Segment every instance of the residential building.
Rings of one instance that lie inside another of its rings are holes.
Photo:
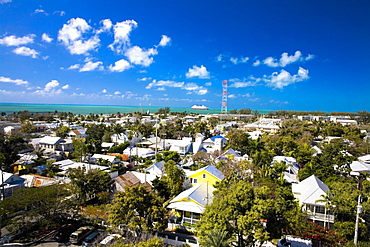
[[[153,175],[160,178],[164,175],[165,171],[164,164],[166,163],[163,161],[159,161],[161,162],[157,162],[154,164],[145,169],[146,172],[149,172],[149,174]]]
[[[125,191],[125,187],[131,187],[139,185],[142,185],[149,189],[153,188],[152,187],[152,181],[157,177],[155,176],[150,174],[142,173],[134,171],[132,171],[124,174],[115,178],[114,179],[114,193],[122,192]]]
[[[330,191],[327,185],[326,185],[319,179],[314,175],[313,175],[296,184],[292,183],[292,191],[294,196],[302,207],[302,210],[308,214],[308,219],[322,226],[330,228],[333,226],[334,220],[334,215],[332,211],[326,206],[327,204],[326,200],[332,196]]]
[[[215,188],[209,184],[205,183],[200,183],[182,192],[170,201],[170,204],[166,207],[174,210],[174,211],[170,220],[173,223],[182,225],[184,223],[196,224],[199,220],[201,215],[205,210],[205,206],[211,203],[213,199],[213,192]]]
[[[36,144],[36,148],[43,149],[49,151],[68,151],[73,149],[72,142],[68,142],[65,140],[59,137],[56,137],[46,136],[38,140],[38,143],[34,143]]]
[[[82,128],[78,128],[78,129],[71,130],[67,135],[69,136],[67,137],[74,138],[80,138],[78,139],[86,138],[86,130]]]
[[[226,143],[227,139],[224,137],[220,135],[216,135],[216,136],[211,137],[203,141],[203,147],[207,152],[222,151],[224,146],[226,145]]]
[[[12,196],[15,190],[26,187],[25,186],[26,181],[25,179],[11,173],[1,171],[0,182],[1,180],[1,190],[0,188],[1,199],[8,198]]]
[[[201,183],[205,183],[212,186],[217,182],[223,180],[224,176],[224,174],[215,167],[211,165],[202,168],[194,171],[186,170],[185,171],[187,179],[193,186]]]
[[[26,180],[26,187],[37,187],[53,185],[58,183],[58,180],[56,179],[42,176],[30,174],[26,175],[23,175],[20,177]]]

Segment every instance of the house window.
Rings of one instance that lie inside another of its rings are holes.
[[[205,179],[206,178],[206,174],[202,174],[202,178]]]
[[[195,183],[197,183],[197,179],[193,179],[193,183],[197,184]]]

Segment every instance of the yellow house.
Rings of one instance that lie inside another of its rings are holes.
[[[202,168],[194,171],[186,171],[186,177],[187,177],[189,181],[193,186],[202,183],[207,183],[212,186],[218,181],[219,181],[223,180],[224,176],[224,174],[212,165],[208,165],[208,166]]]
[[[171,203],[166,207],[173,210],[173,218],[171,223],[180,224],[187,223],[192,224],[196,224],[200,218],[200,215],[205,211],[205,206],[211,203],[213,198],[213,192],[215,189],[214,187],[205,183],[200,183],[182,192],[169,202]]]

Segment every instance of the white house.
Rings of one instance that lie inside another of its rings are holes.
[[[50,151],[58,151],[56,150],[63,151],[67,151],[72,150],[73,146],[72,147],[72,142],[68,142],[65,140],[59,137],[56,137],[46,136],[40,139],[39,139],[37,144],[38,148],[44,149]]]
[[[184,155],[190,152],[191,146],[192,148],[192,143],[191,138],[183,138],[182,140],[178,140],[170,139],[165,140],[165,141],[170,147],[169,151],[175,151],[179,153],[180,154]]]
[[[165,172],[164,165],[165,162],[163,161],[159,161],[161,162],[157,162],[154,164],[145,169],[146,172],[149,172],[149,174],[156,176],[160,178],[164,175]]]
[[[120,144],[129,141],[129,140],[126,134],[122,133],[118,134],[112,134],[111,137],[112,142]]]
[[[15,125],[13,126],[8,126],[4,127],[4,134],[7,135],[12,135],[17,133],[22,127],[23,126]]]
[[[95,163],[100,159],[108,161],[109,163],[113,163],[115,161],[116,157],[114,156],[108,155],[98,154],[94,154],[90,159]]]
[[[148,157],[150,158],[154,158],[155,154],[155,153],[152,149],[148,148],[132,147],[127,147],[123,152],[123,154],[131,156],[136,156],[144,158]]]
[[[227,139],[224,137],[220,135],[216,135],[216,136],[211,137],[203,141],[203,148],[204,148],[208,151],[206,152],[222,151],[222,150],[226,143]]]
[[[308,219],[316,223],[325,227],[332,227],[334,220],[334,216],[332,211],[326,207],[325,197],[331,196],[331,193],[327,185],[326,185],[319,179],[314,175],[313,175],[296,184],[292,183],[292,191],[294,196],[302,207],[302,210],[308,213]]]
[[[299,169],[299,167],[297,163],[295,158],[291,157],[283,156],[274,156],[273,159],[272,163],[277,162],[282,162],[286,163],[287,167],[286,171],[282,173],[284,173],[284,179],[289,183],[295,183],[299,182],[298,178],[297,177]]]

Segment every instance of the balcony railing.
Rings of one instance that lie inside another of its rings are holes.
[[[328,222],[334,223],[334,215],[330,214],[314,213],[310,213],[309,216],[310,219],[315,220],[323,221]]]

